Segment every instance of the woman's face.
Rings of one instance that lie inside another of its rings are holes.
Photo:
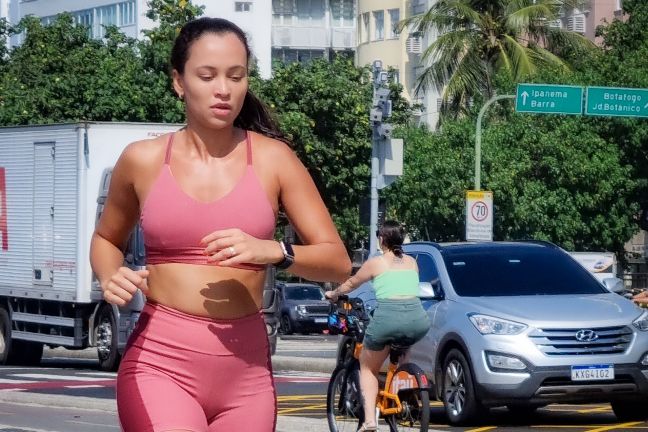
[[[218,34],[206,33],[190,45],[188,58],[182,75],[174,70],[173,75],[174,87],[177,93],[184,96],[187,111],[188,121],[195,121],[209,127],[220,128],[232,125],[241,110],[248,87],[247,64],[247,55],[245,47],[235,34],[231,33]]]

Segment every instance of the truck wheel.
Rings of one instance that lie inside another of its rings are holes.
[[[0,307],[0,365],[4,365],[7,364],[8,356],[9,352],[11,348],[11,323],[8,312],[4,308]]]
[[[648,419],[648,413],[645,408],[648,403],[648,398],[644,398],[644,399],[632,401],[633,400],[625,400],[613,401],[611,404],[613,411],[616,416],[618,421],[622,422],[643,421]]]
[[[112,309],[111,304],[105,304],[100,308],[95,328],[95,337],[98,357],[101,370],[108,371],[116,371],[121,360],[121,356],[118,350],[118,329]]]

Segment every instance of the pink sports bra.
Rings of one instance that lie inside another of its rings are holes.
[[[276,223],[274,211],[260,182],[253,169],[250,132],[246,132],[247,158],[247,165],[243,176],[231,191],[221,198],[207,203],[195,200],[182,190],[174,177],[170,167],[170,159],[174,133],[169,136],[164,164],[145,201],[141,212],[140,221],[143,232],[147,258],[147,264],[182,263],[208,265],[206,257],[203,253],[204,248],[198,243],[204,236],[216,230],[238,228],[254,237],[262,239],[272,239]],[[261,270],[266,266],[254,264],[241,264],[235,267],[246,269]]]

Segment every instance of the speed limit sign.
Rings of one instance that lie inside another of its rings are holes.
[[[492,241],[493,237],[493,193],[490,191],[466,191],[466,241]]]

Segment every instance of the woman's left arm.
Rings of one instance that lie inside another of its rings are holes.
[[[288,269],[290,273],[314,281],[331,281],[340,282],[346,280],[351,270],[351,263],[348,255],[330,215],[308,171],[290,148],[286,147],[278,151],[281,157],[277,164],[277,170],[280,189],[280,199],[287,216],[303,244],[293,246],[295,261]]]

